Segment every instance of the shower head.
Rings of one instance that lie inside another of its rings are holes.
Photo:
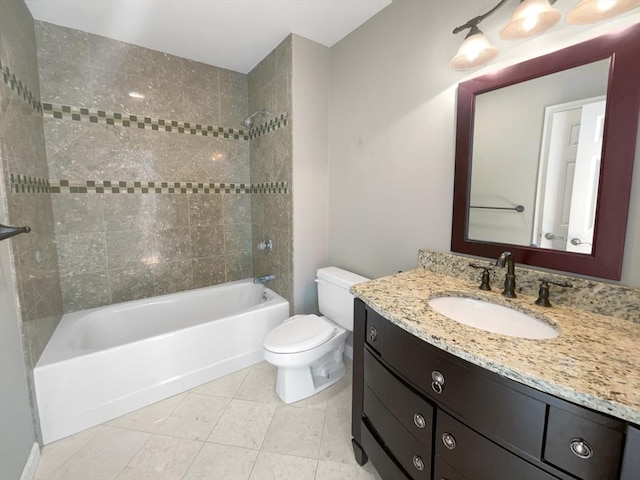
[[[260,110],[255,112],[241,121],[241,125],[245,127],[247,129],[251,129],[253,125],[255,117],[259,114],[265,116],[269,113],[265,110]]]

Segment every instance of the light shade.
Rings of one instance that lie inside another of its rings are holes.
[[[640,6],[640,0],[580,0],[576,6],[568,13],[566,19],[567,23],[574,25],[595,23],[613,17],[631,10],[636,7]]]
[[[487,63],[497,56],[498,52],[497,48],[493,46],[477,27],[474,27],[465,39],[455,55],[449,63],[449,68],[453,70],[466,70],[479,67]]]
[[[507,40],[523,38],[541,33],[547,30],[556,24],[561,18],[561,12],[551,7],[548,0],[523,0],[516,9],[507,25],[500,31],[500,37]]]

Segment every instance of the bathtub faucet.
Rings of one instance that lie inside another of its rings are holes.
[[[276,274],[270,274],[268,275],[254,277],[253,283],[260,283],[264,284],[276,278]]]

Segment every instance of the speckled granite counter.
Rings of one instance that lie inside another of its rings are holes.
[[[421,268],[355,285],[351,291],[377,312],[413,335],[456,356],[513,380],[569,401],[640,425],[640,323],[565,306],[539,307],[534,304],[535,297],[521,294],[515,299],[507,299],[500,294],[501,289],[485,292],[478,289],[478,282],[444,275]],[[430,308],[427,303],[429,299],[442,296],[465,296],[511,307],[554,325],[561,332],[557,338],[543,340],[521,339],[483,331],[451,320]]]

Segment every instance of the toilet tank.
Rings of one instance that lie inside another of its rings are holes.
[[[336,267],[321,268],[317,272],[317,276],[319,307],[321,313],[336,323],[352,332],[353,328],[353,304],[354,296],[349,292],[349,288],[353,285],[364,282],[370,279]]]

